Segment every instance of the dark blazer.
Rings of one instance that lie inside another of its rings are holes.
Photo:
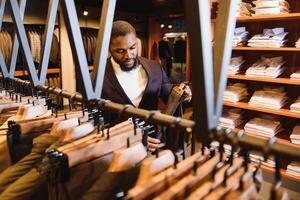
[[[148,76],[148,82],[145,89],[144,94],[140,103],[139,108],[150,110],[157,110],[158,99],[160,98],[166,103],[168,99],[170,93],[172,89],[172,85],[169,81],[164,71],[160,65],[155,61],[150,61],[147,59],[142,57],[138,57],[139,62],[145,70]],[[132,103],[126,94],[118,81],[112,66],[110,59],[108,59],[107,62],[104,80],[102,94],[101,98],[110,100],[117,103],[124,104],[129,104],[133,105]],[[127,86],[130,87],[130,85]]]
[[[159,55],[160,59],[164,58],[169,59],[173,57],[174,56],[173,47],[171,43],[168,41],[162,40],[160,41],[159,42]]]

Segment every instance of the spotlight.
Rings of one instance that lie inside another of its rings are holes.
[[[168,28],[171,29],[172,29],[172,25],[168,25]]]
[[[160,27],[163,28],[166,26],[163,24],[161,24]]]
[[[83,13],[84,16],[87,16],[88,15],[88,11],[86,10],[84,10]]]

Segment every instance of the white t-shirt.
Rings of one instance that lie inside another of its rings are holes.
[[[128,97],[135,106],[138,107],[142,98],[148,81],[148,77],[146,72],[140,63],[136,68],[130,71],[124,71],[121,69],[119,64],[115,62],[115,61],[111,56],[111,60],[114,71],[119,82]]]

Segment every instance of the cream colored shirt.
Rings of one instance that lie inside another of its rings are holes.
[[[122,71],[119,64],[115,62],[115,61],[111,56],[111,60],[114,71],[118,80],[124,91],[133,104],[137,107],[138,107],[140,103],[142,98],[148,81],[148,77],[146,72],[140,63],[136,68],[130,71]]]

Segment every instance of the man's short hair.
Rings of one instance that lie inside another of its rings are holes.
[[[124,36],[128,34],[132,33],[136,34],[136,32],[134,28],[131,24],[127,22],[122,20],[118,20],[118,21],[113,22],[111,36],[111,40],[115,39],[115,38],[120,36]]]

